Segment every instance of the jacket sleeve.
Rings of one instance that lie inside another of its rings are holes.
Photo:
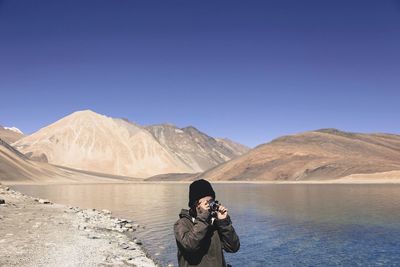
[[[177,221],[174,225],[174,232],[176,240],[180,243],[185,250],[192,252],[197,251],[200,247],[201,241],[203,240],[207,233],[209,225],[208,220],[209,215],[210,217],[210,212],[205,212],[199,215],[198,215],[194,222],[193,228],[188,227],[181,219]]]
[[[229,215],[224,219],[220,220],[216,220],[216,224],[221,241],[223,249],[227,252],[234,253],[238,251],[240,247],[240,243],[239,238],[236,233],[232,225],[231,219],[230,219]]]

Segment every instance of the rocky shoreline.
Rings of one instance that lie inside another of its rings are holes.
[[[135,238],[135,231],[142,227],[131,220],[113,217],[109,210],[84,209],[52,203],[48,200],[31,197],[14,190],[4,185],[0,185],[0,266],[139,266],[147,267],[162,266],[149,256],[141,245],[141,241]]]

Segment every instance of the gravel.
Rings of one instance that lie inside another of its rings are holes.
[[[83,209],[56,204],[46,199],[39,199],[28,196],[3,185],[0,185],[0,204],[2,199],[5,203],[0,205],[0,260],[0,266],[140,266],[145,267],[160,266],[145,251],[140,241],[134,237],[135,232],[140,226],[131,220],[113,217],[111,212],[107,210]]]

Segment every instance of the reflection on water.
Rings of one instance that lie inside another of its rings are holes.
[[[228,262],[235,266],[355,266],[400,265],[399,242],[400,238],[400,186],[396,185],[281,185],[259,184],[215,184],[216,198],[228,208],[235,228],[240,238],[241,248],[237,254],[225,254]],[[164,264],[172,263],[177,267],[176,246],[173,234],[173,223],[177,220],[180,210],[187,207],[189,184],[138,183],[132,184],[65,185],[29,186],[15,186],[16,189],[31,195],[49,199],[55,202],[86,208],[109,209],[117,216],[133,219],[147,228],[137,233],[147,250]]]

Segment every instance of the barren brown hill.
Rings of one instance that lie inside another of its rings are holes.
[[[145,129],[131,122],[121,119],[117,119],[98,114],[90,110],[86,110],[73,113],[46,127],[20,140],[13,144],[17,149],[35,159],[41,159],[53,164],[82,170],[136,177],[146,177],[158,174],[172,172],[190,172],[192,170],[166,149]]]
[[[132,178],[128,179],[125,177],[112,177],[98,174],[84,173],[75,170],[62,168],[41,162],[31,161],[25,155],[21,153],[4,141],[0,139],[0,181],[7,183],[47,183],[92,182],[115,182],[127,180],[136,180]]]
[[[288,180],[292,181],[301,180],[319,180],[334,179],[354,174],[366,174],[400,170],[400,135],[388,134],[368,134],[343,132],[335,129],[323,129],[315,131],[301,133],[278,138],[269,143],[258,146],[242,156],[222,164],[202,174],[200,177],[211,180]]]
[[[1,139],[10,144],[11,143],[15,142],[20,139],[24,137],[24,136],[25,135],[20,132],[9,129],[7,129],[4,127],[0,125],[0,139]]]
[[[0,139],[0,181],[5,182],[37,181],[45,180],[53,176],[55,177],[61,174],[57,168],[50,166],[45,166],[46,164],[35,162],[30,161],[25,155],[21,153],[16,150],[11,146],[4,141]]]
[[[228,140],[218,140],[200,131],[192,126],[180,128],[170,124],[161,124],[159,125],[152,125],[146,127],[158,141],[162,145],[183,162],[194,172],[202,172],[245,153],[250,150],[244,146]]]
[[[40,130],[13,143],[16,148],[33,160],[40,161],[81,170],[112,174],[116,175],[143,178],[166,173],[194,173],[201,172],[233,158],[240,154],[243,147],[236,149],[233,144],[229,146],[199,131],[193,127],[179,128],[172,126],[164,125],[143,127],[125,119],[112,118],[87,110],[75,112]]]
[[[227,138],[215,138],[217,141],[234,152],[236,158],[236,156],[238,156],[242,155],[250,151],[250,148],[246,146],[231,140]]]

